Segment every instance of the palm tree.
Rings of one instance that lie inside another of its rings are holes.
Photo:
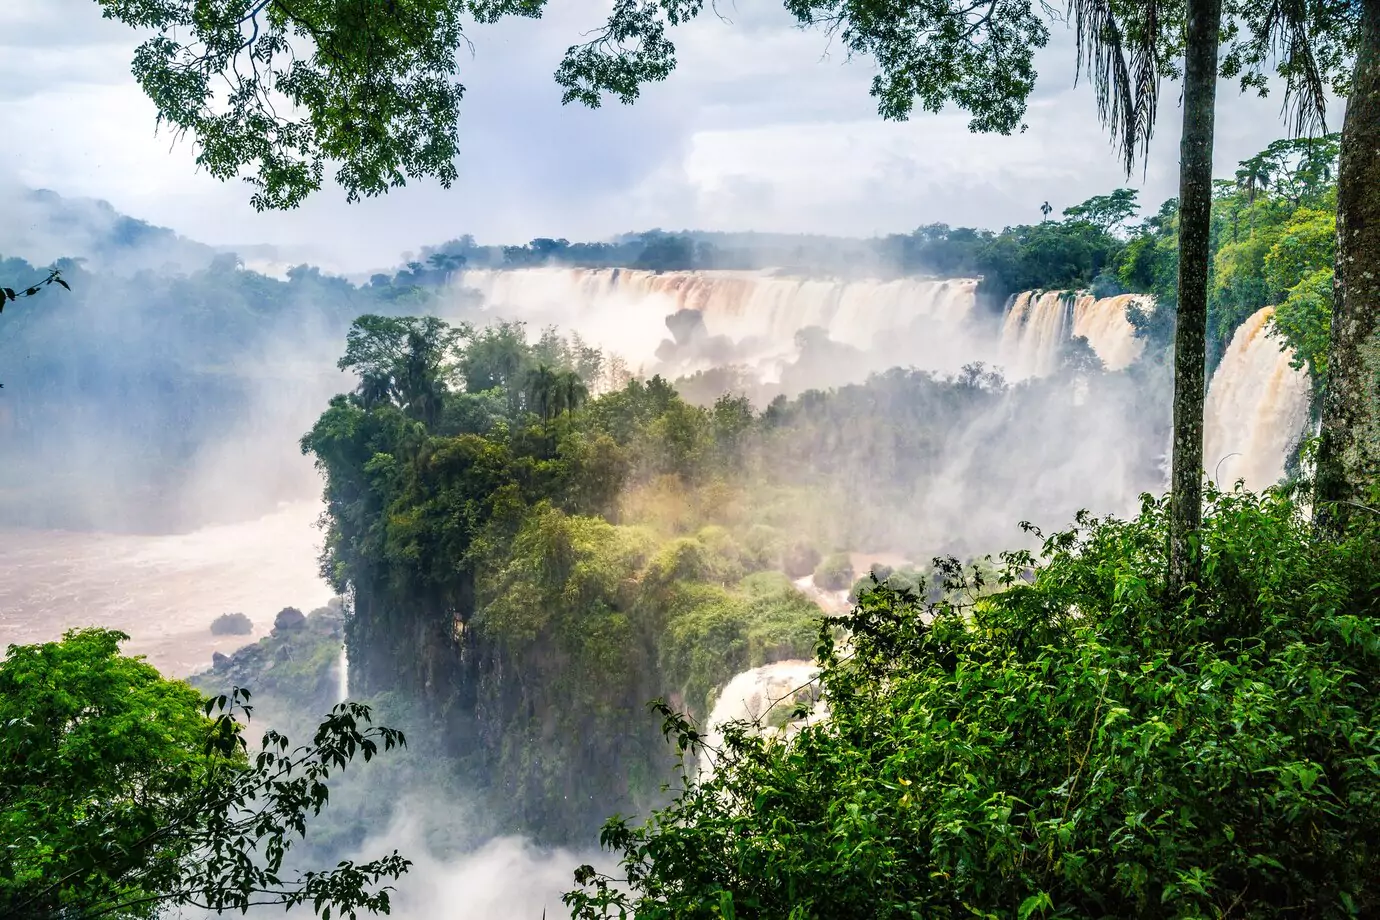
[[[1049,202],[1045,201],[1040,208],[1042,215],[1042,223],[1048,221],[1049,216],[1053,209]]]
[[[1198,580],[1199,563],[1194,540],[1201,523],[1203,419],[1214,125],[1218,46],[1223,0],[1186,0],[1185,47],[1180,181],[1178,311],[1175,344],[1175,381],[1168,583],[1175,594]],[[1145,155],[1153,130],[1158,98],[1163,35],[1167,26],[1157,0],[1122,5],[1113,0],[1070,0],[1077,38],[1079,74],[1086,69],[1093,79],[1099,115],[1118,145],[1128,176],[1137,158]]]
[[[556,387],[559,410],[568,414],[577,410],[588,400],[589,391],[580,374],[573,370],[567,370],[557,374]]]
[[[540,416],[544,427],[556,409],[559,396],[559,375],[546,365],[542,364],[528,371],[524,384],[528,408]]]

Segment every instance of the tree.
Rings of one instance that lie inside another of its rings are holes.
[[[436,317],[388,317],[368,314],[355,320],[348,333],[346,354],[338,361],[339,369],[355,371],[362,379],[356,393],[367,408],[383,403],[393,403],[411,417],[433,428],[439,419],[457,343],[471,332],[468,326],[453,327]]]
[[[572,369],[568,369],[557,373],[554,385],[557,397],[556,402],[557,410],[568,414],[577,411],[589,399],[589,390],[581,376],[578,372]]]
[[[1080,204],[1069,207],[1063,211],[1065,217],[1090,223],[1109,234],[1122,229],[1123,225],[1137,213],[1140,207],[1137,201],[1138,191],[1130,188],[1118,189],[1107,195],[1093,196]]]
[[[1049,216],[1053,209],[1049,202],[1045,201],[1040,208],[1042,215],[1042,222],[1048,221]]]
[[[1203,436],[1208,289],[1211,260],[1212,164],[1219,37],[1222,15],[1222,0],[1186,0],[1187,13],[1180,171],[1177,315],[1175,328],[1173,430],[1169,540],[1169,587],[1176,594],[1199,582],[1201,560],[1197,540],[1202,516]]]
[[[543,363],[528,371],[524,383],[524,392],[529,410],[539,415],[544,426],[560,409],[561,383],[560,374]]]
[[[251,710],[248,690],[206,701],[187,684],[166,679],[141,659],[120,655],[119,643],[129,637],[107,629],[69,631],[61,642],[11,647],[0,667],[0,913],[12,918],[155,918],[165,907],[190,906],[213,910],[243,910],[252,904],[309,905],[323,916],[389,911],[388,879],[398,879],[411,864],[396,853],[367,863],[344,862],[323,872],[299,872],[283,868],[294,842],[326,804],[329,777],[361,755],[365,759],[406,743],[400,731],[369,725],[369,708],[342,703],[323,721],[311,745],[293,748],[287,738],[270,730],[252,752],[243,731]]]
[[[1380,489],[1380,363],[1380,249],[1380,159],[1374,152],[1380,148],[1380,0],[1361,0],[1360,41],[1342,135],[1338,196],[1335,289],[1317,461],[1315,508],[1319,523],[1334,530],[1345,525],[1362,504],[1373,503]]]

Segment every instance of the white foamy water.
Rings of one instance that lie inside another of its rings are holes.
[[[209,666],[212,652],[231,650],[269,632],[276,612],[287,605],[307,611],[325,604],[333,594],[318,575],[317,559],[321,538],[315,524],[321,509],[317,501],[289,503],[255,520],[209,527],[183,535],[153,536],[55,531],[9,530],[0,535],[0,645],[57,640],[66,629],[94,625],[119,629],[131,635],[125,651],[144,655],[164,673],[184,676]],[[225,612],[244,612],[254,622],[254,635],[213,637],[208,630],[212,619]]]
[[[1123,370],[1143,353],[1144,342],[1135,336],[1133,327],[1125,315],[1132,304],[1153,302],[1148,296],[1131,294],[1098,299],[1085,292],[1049,291],[1026,291],[1014,297],[1004,317],[999,354],[1008,379],[1022,379],[1034,376],[1045,376],[1057,370],[1061,348],[1073,337],[1085,337],[1108,371]]]
[[[664,318],[683,309],[700,312],[709,336],[722,336],[743,347],[737,360],[764,370],[769,378],[796,355],[795,333],[808,327],[824,328],[833,341],[867,350],[883,346],[898,352],[899,363],[932,369],[958,370],[957,358],[975,359],[966,329],[975,301],[976,280],[906,278],[886,281],[800,278],[759,271],[650,272],[625,269],[545,268],[464,272],[460,284],[481,292],[487,309],[506,318],[524,319],[535,324],[556,323],[579,331],[581,335],[644,369],[653,364],[658,346],[669,337]],[[898,345],[895,333],[916,331],[923,322],[923,332]]]
[[[349,667],[347,647],[342,644],[337,667],[337,703],[343,703],[348,699],[349,689]]]
[[[1280,350],[1280,341],[1268,335],[1268,323],[1275,309],[1267,307],[1256,312],[1239,327],[1212,378],[1206,399],[1204,426],[1204,465],[1208,476],[1224,488],[1238,480],[1243,478],[1247,487],[1258,491],[1281,480],[1289,451],[1308,420],[1310,388],[1307,372],[1290,367],[1292,352]]]
[[[793,708],[793,692],[808,686],[821,670],[816,662],[802,660],[783,660],[747,670],[733,677],[720,693],[705,725],[705,740],[707,748],[718,748],[722,742],[722,728],[725,723],[741,720],[746,721],[765,720],[773,707]],[[700,772],[713,768],[714,754],[707,750],[699,762]],[[822,709],[822,703],[815,704]]]

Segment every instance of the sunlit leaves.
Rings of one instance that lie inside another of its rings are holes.
[[[829,719],[782,740],[729,731],[717,772],[643,823],[612,819],[602,839],[622,859],[623,882],[584,867],[566,901],[580,917],[710,917],[728,892],[737,917],[1156,917],[1329,915],[1332,904],[1360,916],[1380,906],[1372,842],[1380,821],[1380,734],[1376,733],[1377,663],[1368,624],[1379,610],[1373,584],[1377,545],[1373,532],[1340,545],[1314,539],[1299,513],[1280,495],[1212,494],[1204,528],[1205,581],[1189,603],[1170,598],[1163,583],[1166,505],[1149,498],[1140,517],[1124,522],[1081,517],[1074,528],[1047,537],[1033,581],[1025,580],[1027,557],[1013,555],[1006,591],[971,604],[924,604],[881,586],[863,596],[851,619],[851,654],[823,647]],[[670,736],[683,745],[695,725],[662,711]],[[950,566],[952,588],[968,577]]]
[[[455,0],[162,0],[99,0],[106,16],[159,33],[139,46],[133,61],[133,74],[157,107],[160,121],[178,135],[191,134],[198,164],[220,180],[242,175],[255,189],[250,201],[257,209],[293,207],[321,186],[328,162],[349,200],[376,195],[426,176],[448,187],[456,176],[458,108],[464,89],[455,79],[457,50],[464,42],[460,19],[467,5]],[[523,10],[522,4],[501,4],[502,9]]]
[[[320,915],[388,911],[388,880],[398,878],[410,864],[396,853],[367,863],[346,862],[321,873],[285,869],[288,853],[329,799],[328,779],[358,756],[365,760],[406,743],[400,731],[371,726],[368,707],[342,703],[323,721],[310,746],[293,747],[285,736],[271,730],[253,750],[244,735],[250,692],[241,689],[203,701],[186,683],[166,680],[141,660],[118,655],[122,634],[99,629],[69,632],[62,643],[12,647],[0,668],[0,897],[0,914],[18,917],[153,916],[169,905],[242,910],[251,903],[310,904]]]

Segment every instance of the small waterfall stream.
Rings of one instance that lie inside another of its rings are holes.
[[[788,711],[794,707],[794,691],[807,687],[819,672],[818,664],[811,661],[793,659],[771,663],[739,673],[721,691],[706,723],[705,740],[707,748],[716,748],[723,742],[722,727],[725,723],[740,720],[749,721],[760,720],[767,721],[770,713],[777,709]],[[713,769],[713,754],[706,749],[697,764],[700,775]],[[818,711],[824,704],[820,701],[815,704]]]
[[[337,672],[337,703],[343,703],[347,700],[349,691],[349,667],[347,647],[342,644],[338,661]]]

